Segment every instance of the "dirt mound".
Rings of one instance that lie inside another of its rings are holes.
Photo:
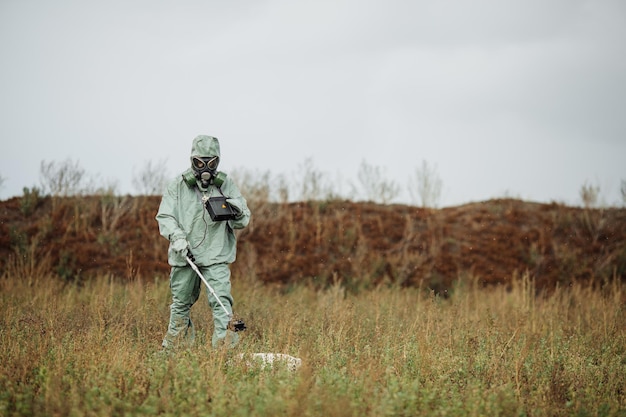
[[[552,288],[583,280],[601,282],[626,278],[626,209],[588,209],[504,199],[434,210],[401,205],[381,205],[348,201],[310,202],[288,204],[250,203],[253,213],[252,225],[239,234],[239,255],[233,269],[235,274],[252,274],[264,282],[325,284],[338,280],[355,289],[388,283],[444,290],[458,280],[477,279],[484,284],[507,283],[517,275],[527,272],[536,279],[537,288]],[[150,279],[168,274],[169,268],[166,262],[167,241],[159,235],[155,217],[160,197],[100,196],[57,198],[29,195],[0,202],[0,266],[5,273],[22,274],[52,272],[68,280],[83,280],[99,274],[109,274],[125,279],[137,278]]]

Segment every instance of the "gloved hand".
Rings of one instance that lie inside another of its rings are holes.
[[[177,238],[179,239],[174,240],[171,245],[172,249],[182,257],[185,257],[188,253],[189,244],[188,243],[186,239],[182,238]]]
[[[227,198],[227,200],[226,200],[234,210],[236,214],[236,218],[238,218],[242,217],[243,213],[243,209],[239,200],[234,198]]]

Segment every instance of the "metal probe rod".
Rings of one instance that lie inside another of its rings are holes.
[[[184,256],[186,260],[192,268],[204,283],[212,295],[215,297],[219,304],[222,308],[229,318],[229,321],[234,316],[230,313],[228,311],[214,290],[209,284],[198,268],[191,260],[188,256]]]

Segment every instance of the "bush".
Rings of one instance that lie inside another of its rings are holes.
[[[59,163],[53,161],[51,162],[42,161],[40,165],[40,180],[42,184],[42,189],[44,193],[54,196],[64,196],[79,195],[82,190],[81,186],[85,177],[85,170],[81,167],[79,162],[68,159]]]
[[[39,205],[41,201],[41,194],[40,190],[36,187],[29,188],[24,186],[23,191],[23,196],[20,202],[20,210],[24,216],[29,217]]]
[[[355,193],[364,197],[366,201],[375,202],[379,202],[383,204],[387,204],[398,197],[400,189],[396,182],[392,180],[388,180],[385,176],[385,170],[381,167],[372,165],[362,160],[358,174],[359,186],[353,186]]]
[[[132,179],[132,184],[136,192],[137,192],[141,195],[160,195],[164,190],[170,177],[168,171],[165,167],[167,166],[166,160],[160,160],[154,166],[150,160],[142,166]]]
[[[442,182],[435,167],[430,166],[427,161],[423,160],[421,167],[416,168],[414,178],[409,180],[409,191],[412,197],[421,207],[428,208],[435,208],[439,203],[441,195]]]

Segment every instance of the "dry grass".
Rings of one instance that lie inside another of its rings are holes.
[[[198,345],[170,356],[160,354],[159,346],[168,319],[169,291],[165,278],[147,283],[137,280],[124,283],[103,277],[76,285],[51,276],[38,278],[6,275],[0,281],[0,346],[0,415],[185,415],[328,416],[436,415],[495,416],[626,415],[626,311],[622,302],[625,293],[619,280],[601,292],[577,284],[543,296],[537,296],[533,283],[527,276],[516,279],[512,288],[496,287],[480,290],[473,280],[454,289],[447,300],[416,288],[383,287],[347,293],[339,281],[322,291],[306,285],[272,286],[261,284],[251,272],[234,278],[235,308],[249,326],[235,352],[210,350],[211,319],[203,298],[191,311],[198,328]],[[228,359],[238,352],[277,352],[302,357],[304,366],[295,375],[283,370],[250,369]]]
[[[331,285],[335,276],[352,292],[371,289],[383,284],[430,288],[442,294],[467,276],[478,277],[483,285],[508,284],[516,273],[527,272],[534,277],[538,290],[550,289],[575,283],[595,282],[599,287],[616,278],[626,282],[626,209],[585,209],[552,204],[541,204],[512,200],[494,200],[435,210],[399,205],[386,205],[335,200],[292,203],[272,203],[267,200],[267,191],[257,186],[259,193],[251,192],[250,206],[254,214],[251,225],[239,233],[240,259],[244,265],[254,259],[254,273],[262,282],[288,284],[310,281],[319,288]],[[32,194],[0,202],[0,270],[37,268],[39,273],[54,273],[69,281],[86,281],[100,275],[112,275],[123,279],[148,278],[168,273],[169,268],[166,261],[167,241],[159,235],[155,216],[160,199],[156,196],[124,197],[107,194],[81,197],[43,197]]]
[[[210,350],[211,320],[207,302],[199,302],[192,311],[198,330],[196,346],[169,356],[160,353],[160,343],[167,326],[170,299],[166,261],[167,242],[159,236],[154,218],[159,197],[120,197],[108,194],[80,197],[44,197],[30,191],[22,198],[0,202],[0,401],[0,415],[183,415],[330,416],[437,415],[490,416],[626,415],[626,290],[626,209],[598,210],[500,200],[436,210],[335,200],[292,203],[267,201],[267,189],[250,202],[255,214],[251,226],[239,234],[239,256],[233,266],[235,309],[249,327],[236,351]],[[301,357],[304,365],[298,372],[252,369],[232,360],[240,352],[274,352]]]

